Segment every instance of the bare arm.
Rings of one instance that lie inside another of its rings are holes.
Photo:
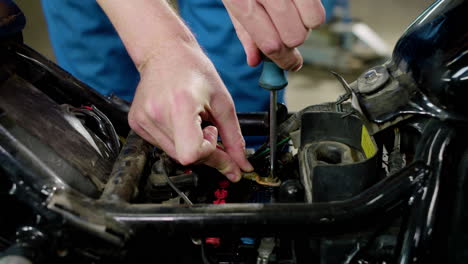
[[[107,15],[116,29],[133,61],[139,69],[151,58],[155,56],[159,56],[176,45],[186,45],[194,48],[198,48],[198,44],[190,31],[166,1],[162,0],[134,0],[130,1],[126,0],[96,0]]]
[[[234,182],[241,178],[241,170],[248,171],[253,169],[245,157],[244,152],[245,143],[241,134],[232,99],[211,62],[202,51],[192,34],[166,1],[142,0],[98,0],[98,2],[112,22],[140,73],[140,80],[129,115],[129,125],[142,137],[165,150],[169,155],[184,165],[192,163],[204,163],[217,169]],[[214,125],[201,129],[201,120],[211,121]],[[217,139],[219,133],[224,145],[224,151],[217,147]]]

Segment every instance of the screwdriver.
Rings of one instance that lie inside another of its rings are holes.
[[[276,166],[276,156],[277,134],[277,91],[282,89],[286,87],[288,83],[285,71],[276,65],[272,60],[265,56],[263,56],[263,67],[261,75],[259,81],[259,85],[263,88],[270,91],[270,101],[269,134],[270,156],[270,176],[275,178]]]

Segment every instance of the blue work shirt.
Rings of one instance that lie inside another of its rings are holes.
[[[61,0],[43,0],[42,5],[48,24],[48,28],[52,45],[59,65],[84,82],[104,95],[109,95],[113,93],[127,100],[131,101],[139,80],[139,74],[125,49],[123,44],[109,20],[94,0],[67,1]],[[269,100],[268,92],[257,86],[261,70],[261,66],[253,68],[247,65],[246,56],[225,8],[220,0],[179,0],[180,14],[192,31],[209,58],[211,59],[233,98],[238,112],[246,112],[267,111]],[[278,99],[283,100],[283,92]]]

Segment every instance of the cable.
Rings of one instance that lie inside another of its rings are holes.
[[[103,119],[108,132],[108,134],[112,143],[115,152],[116,151],[118,153],[120,149],[120,146],[119,137],[112,123],[106,115],[102,112],[94,105],[92,105],[92,108],[97,114],[99,116]]]
[[[268,148],[264,150],[257,154],[253,154],[255,155],[251,158],[255,159],[259,158],[269,153],[270,152],[270,148]],[[286,137],[286,138],[277,143],[277,146],[280,146],[290,140],[290,137]]]
[[[294,239],[291,240],[291,244],[292,256],[293,264],[297,264],[297,258],[296,254],[295,241]]]
[[[189,198],[176,186],[175,185],[169,177],[167,173],[165,168],[163,168],[163,174],[167,181],[170,187],[185,201],[188,205],[192,206],[193,204]]]
[[[95,122],[97,130],[101,134],[103,138],[100,138],[106,147],[109,153],[112,153],[113,157],[117,157],[120,151],[120,143],[118,137],[118,135],[115,130],[111,122],[104,113],[101,112],[94,104],[92,107],[84,106],[78,108],[70,107],[70,111],[76,116],[82,116],[90,118]]]
[[[205,248],[205,244],[204,240],[202,240],[201,247],[201,257],[204,264],[211,264],[211,263],[207,257],[206,255]]]
[[[15,51],[16,54],[36,64],[46,69],[51,72],[55,71],[53,70],[48,66],[38,60],[21,53],[17,51]]]

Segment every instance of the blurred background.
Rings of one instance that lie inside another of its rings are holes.
[[[434,1],[430,0],[394,0],[390,1],[378,0],[350,0],[350,11],[343,15],[342,10],[337,10],[339,18],[333,22],[312,33],[303,50],[304,57],[310,59],[299,73],[291,73],[289,80],[290,84],[286,91],[286,100],[288,107],[291,111],[297,111],[309,105],[335,100],[344,90],[329,71],[332,70],[343,75],[350,83],[368,67],[384,60],[384,56],[378,56],[372,60],[367,60],[363,64],[362,59],[354,57],[355,49],[372,53],[372,47],[353,45],[351,52],[350,44],[343,44],[343,38],[352,31],[359,28],[361,32],[369,33],[367,28],[360,27],[353,27],[348,23],[350,17],[355,25],[365,25],[377,35],[379,40],[371,39],[378,43],[380,39],[388,48],[390,53],[401,34],[418,15]],[[41,9],[40,1],[36,0],[15,0],[27,17],[27,23],[24,33],[24,42],[50,59],[54,60],[53,52],[49,41],[46,24]],[[317,58],[317,54],[328,54],[328,57],[321,57]],[[351,37],[351,41],[358,42],[355,37]]]

